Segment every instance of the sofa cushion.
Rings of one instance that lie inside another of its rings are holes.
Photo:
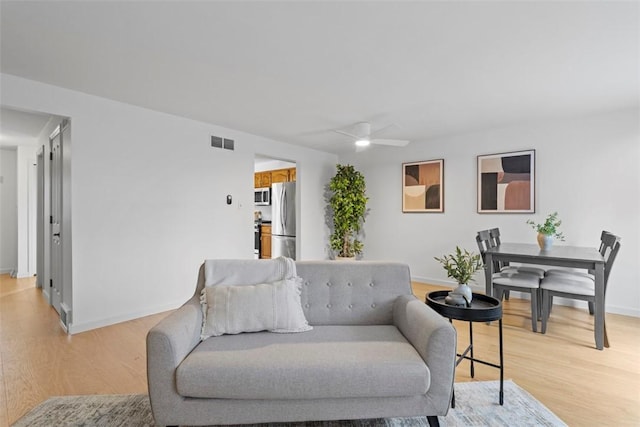
[[[393,305],[399,295],[412,295],[410,271],[406,264],[392,262],[363,260],[355,262],[330,262],[328,266],[326,261],[296,261],[297,275],[303,278],[302,304],[307,319],[311,325],[368,325],[393,324]]]
[[[312,329],[308,324],[303,312],[300,300],[301,286],[301,278],[293,278],[269,283],[240,286],[224,286],[220,285],[205,287],[202,292],[203,320],[201,339],[226,334],[236,334],[246,332],[268,331],[282,333],[303,332]]]
[[[395,326],[390,325],[364,326],[315,326],[313,330],[303,334],[272,334],[264,332],[216,337],[203,341],[185,358],[176,370],[176,383],[179,394],[185,397],[205,398],[252,399],[295,399],[412,396],[425,394],[430,387],[430,372],[422,359]]]
[[[297,276],[295,263],[291,258],[281,257],[271,259],[261,259],[257,260],[253,259],[241,260],[234,259],[226,260],[222,259],[208,260],[204,261],[205,286],[226,285],[251,285],[272,282]]]

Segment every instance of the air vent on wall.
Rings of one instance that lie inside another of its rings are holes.
[[[216,136],[211,136],[211,146],[215,148],[221,148],[233,151],[235,143],[233,139],[224,138]]]
[[[71,322],[71,311],[69,307],[64,303],[61,303],[60,318],[63,325],[67,331],[69,330],[69,326]]]
[[[222,148],[223,146],[223,138],[215,136],[211,136],[211,146],[217,148]]]

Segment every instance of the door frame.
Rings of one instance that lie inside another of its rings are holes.
[[[64,279],[63,273],[64,267],[64,236],[62,232],[63,202],[63,150],[62,133],[63,123],[57,126],[49,137],[50,183],[49,189],[50,193],[50,213],[49,217],[50,231],[48,237],[50,252],[49,302],[50,305],[61,315],[61,305],[64,295],[64,291],[63,287]]]
[[[38,231],[42,233],[38,239],[38,275],[42,274],[42,278],[37,280],[42,287],[43,295],[50,305],[54,307],[60,316],[60,323],[67,333],[71,333],[72,294],[71,209],[71,136],[70,119],[66,118],[62,120],[50,135],[47,143],[42,148],[42,166],[38,167],[38,184],[39,188],[38,199],[39,206],[38,211],[39,216]],[[53,238],[53,233],[59,233],[59,252],[54,251]],[[59,293],[59,299],[54,293],[52,284],[56,273],[58,278],[57,288]],[[58,152],[54,157],[53,144],[55,138],[59,138],[59,147]],[[57,199],[59,206],[59,210],[57,214],[53,212],[53,205]],[[52,181],[57,173],[58,186]],[[53,165],[55,156],[58,162],[56,169]],[[55,221],[58,223],[54,229],[54,214],[58,216]],[[56,200],[53,199],[56,192]]]

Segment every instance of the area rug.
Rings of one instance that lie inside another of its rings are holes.
[[[456,408],[450,410],[447,416],[439,418],[441,426],[451,427],[464,426],[567,426],[559,418],[527,392],[511,381],[504,381],[504,405],[500,406],[498,402],[499,381],[459,383],[455,383],[456,401]],[[147,395],[92,395],[90,396],[67,396],[50,398],[36,407],[12,425],[18,427],[82,426],[87,427],[133,427],[154,426]],[[426,417],[415,418],[396,418],[347,421],[334,421],[295,423],[275,423],[258,425],[264,427],[428,427]]]

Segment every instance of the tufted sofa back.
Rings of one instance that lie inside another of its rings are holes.
[[[303,279],[302,293],[301,298],[304,311],[310,325],[347,325],[392,324],[393,303],[399,295],[412,295],[409,267],[405,264],[392,262],[370,261],[296,261],[297,275]]]

